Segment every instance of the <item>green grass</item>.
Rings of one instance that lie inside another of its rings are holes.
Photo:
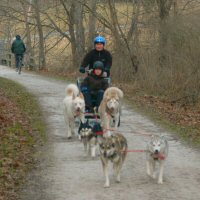
[[[13,101],[17,103],[17,105],[29,118],[32,126],[34,130],[38,130],[37,131],[44,140],[45,137],[45,132],[46,128],[42,114],[41,109],[41,108],[35,97],[26,90],[25,87],[22,86],[15,82],[4,78],[0,78],[0,87],[4,92],[7,97]]]
[[[46,133],[46,125],[42,113],[41,109],[35,97],[31,94],[22,86],[17,83],[4,78],[0,78],[0,89],[9,100],[16,103],[17,109],[13,110],[12,111],[12,107],[7,107],[13,105],[7,105],[4,109],[8,108],[8,113],[15,114],[19,114],[19,116],[14,119],[9,119],[10,121],[0,132],[1,137],[0,146],[0,195],[4,199],[9,199],[9,194],[13,192],[13,191],[17,192],[18,186],[22,184],[26,175],[32,168],[34,166],[37,159],[37,153],[38,147],[44,144],[47,140]]]

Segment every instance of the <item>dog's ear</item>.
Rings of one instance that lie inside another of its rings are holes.
[[[84,99],[84,97],[82,93],[80,93],[79,96],[81,99]]]
[[[106,96],[105,94],[105,100],[108,101],[109,101],[111,97],[109,97],[111,96],[107,94]]]

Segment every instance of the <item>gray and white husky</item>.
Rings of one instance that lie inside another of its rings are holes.
[[[108,187],[110,186],[110,182],[109,178],[108,169],[109,162],[113,163],[113,168],[115,171],[116,178],[116,182],[120,182],[120,172],[125,159],[127,154],[127,141],[125,137],[121,134],[116,134],[108,137],[98,137],[99,148],[102,165],[105,177],[105,182],[104,187]]]
[[[153,135],[150,139],[147,145],[146,153],[147,157],[146,163],[147,167],[147,174],[151,177],[155,179],[156,177],[156,163],[158,163],[159,167],[158,183],[161,184],[163,183],[163,176],[164,164],[168,155],[168,143],[164,136],[157,135]]]

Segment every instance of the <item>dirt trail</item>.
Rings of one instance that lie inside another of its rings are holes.
[[[129,153],[126,162],[122,169],[121,180],[120,184],[114,182],[113,176],[111,176],[111,187],[107,189],[103,188],[104,180],[100,160],[98,159],[93,160],[84,155],[83,146],[78,140],[67,141],[66,136],[66,128],[63,117],[62,103],[65,93],[66,83],[62,81],[57,81],[47,78],[22,72],[20,76],[13,70],[6,67],[0,66],[0,76],[14,80],[27,87],[30,92],[37,96],[42,107],[48,124],[48,129],[49,141],[42,152],[40,165],[33,171],[21,193],[21,200],[97,200],[151,200],[196,200],[200,199],[200,152],[187,145],[180,141],[169,141],[169,155],[164,172],[164,181],[163,185],[159,185],[154,181],[148,178],[145,171],[145,153]],[[165,135],[169,138],[173,138],[172,134],[155,125],[153,122],[137,113],[126,105],[123,109],[123,114],[121,118],[121,125],[120,129],[124,134],[128,141],[129,149],[144,149],[146,144],[147,136],[139,135],[135,135],[132,133],[146,133],[150,134],[161,133]]]

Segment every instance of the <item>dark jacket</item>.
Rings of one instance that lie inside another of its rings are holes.
[[[88,53],[86,55],[84,58],[82,64],[81,62],[81,67],[82,67],[86,68],[89,64],[89,69],[93,69],[93,65],[95,61],[101,61],[103,62],[105,71],[110,70],[110,69],[112,65],[112,57],[109,51],[105,50],[105,49],[101,51],[96,51],[98,50],[94,49],[92,50]]]
[[[12,53],[16,54],[21,55],[25,53],[26,49],[24,42],[19,38],[18,38],[13,41],[11,49]]]
[[[92,74],[85,78],[81,85],[81,87],[85,87],[89,88],[90,91],[97,92],[100,90],[104,90],[104,91],[108,88],[108,84],[107,80],[106,80],[102,77],[101,76],[97,76],[94,74]]]

